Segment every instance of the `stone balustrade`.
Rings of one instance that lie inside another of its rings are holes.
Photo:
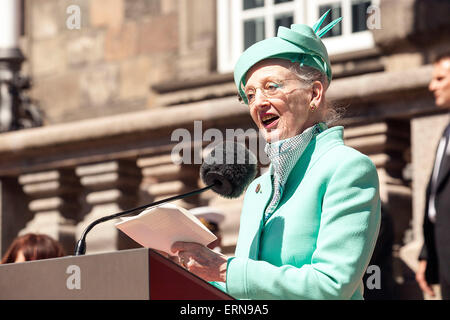
[[[19,232],[35,231],[48,233],[61,241],[68,253],[72,253],[75,242],[85,227],[96,218],[202,187],[198,174],[199,164],[173,163],[171,152],[179,142],[170,140],[175,129],[184,128],[190,132],[192,140],[184,141],[189,152],[197,152],[210,142],[202,140],[202,135],[208,128],[217,128],[223,133],[227,128],[254,129],[247,107],[240,104],[235,97],[225,93],[224,97],[194,102],[200,95],[193,94],[195,98],[189,103],[118,115],[0,134],[0,219],[1,235],[0,246],[2,254]],[[379,170],[383,200],[395,209],[396,219],[400,221],[397,238],[399,242],[411,218],[411,184],[403,176],[405,168],[411,160],[410,119],[435,112],[432,97],[425,91],[430,75],[430,65],[416,69],[386,73],[376,73],[334,80],[327,95],[335,104],[346,106],[346,113],[340,124],[346,125],[345,138],[347,144],[370,156]],[[236,242],[242,198],[236,200],[222,199],[210,191],[202,195],[178,202],[188,208],[200,205],[212,205],[222,209],[227,213],[224,229],[224,245],[231,253]],[[112,221],[95,227],[88,237],[88,252],[108,251],[132,247],[137,245],[116,230]],[[169,92],[168,88],[163,94],[168,101],[177,101],[178,91]],[[201,119],[201,133],[198,137],[193,133],[194,123]],[[228,82],[221,89],[231,90]],[[188,93],[183,91],[182,101]],[[246,139],[258,138],[254,135]]]
[[[133,113],[110,117],[7,133],[0,135],[1,219],[1,249],[3,253],[18,232],[34,231],[45,232],[62,241],[67,252],[72,253],[75,242],[86,225],[100,216],[113,213],[181,193],[199,188],[199,165],[173,164],[171,150],[179,141],[171,141],[171,133],[178,128],[185,128],[192,131],[194,120],[202,119],[202,130],[212,127],[222,129],[233,126],[248,127],[251,123],[245,109],[236,102],[226,99],[219,101],[208,101],[198,104]],[[120,247],[121,240],[111,222],[97,227],[88,238],[89,251],[113,250]],[[202,203],[198,196],[178,203],[188,208]],[[186,141],[190,153],[191,141]]]

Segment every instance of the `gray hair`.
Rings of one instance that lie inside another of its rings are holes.
[[[333,124],[342,118],[344,110],[335,106],[325,98],[325,93],[328,88],[329,84],[327,76],[323,73],[317,69],[305,65],[301,66],[297,63],[292,63],[289,69],[292,72],[307,86],[305,87],[311,87],[315,81],[321,82],[324,89],[323,98],[324,102],[323,105],[325,108],[324,117],[324,121],[328,125]]]
[[[301,66],[297,63],[292,63],[289,69],[292,72],[307,85],[310,86],[316,81],[317,81],[321,82],[325,90],[327,89],[329,84],[326,75],[317,69],[305,65]]]

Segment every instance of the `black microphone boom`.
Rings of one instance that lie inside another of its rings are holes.
[[[152,206],[156,206],[164,203],[181,199],[201,193],[210,189],[222,196],[228,198],[237,198],[243,193],[245,189],[255,177],[257,172],[256,157],[245,146],[230,141],[226,141],[222,144],[217,145],[205,159],[200,169],[200,175],[206,187],[183,194],[175,196],[125,211],[102,217],[89,224],[83,233],[75,248],[75,256],[84,255],[86,251],[86,237],[88,232],[95,226],[100,223],[129,214],[136,211],[145,209]]]
[[[152,206],[156,206],[164,203],[177,200],[182,199],[186,197],[198,194],[208,190],[214,187],[214,184],[213,184],[206,187],[196,190],[180,195],[175,196],[152,203],[148,204],[121,212],[106,216],[100,218],[94,221],[86,227],[80,239],[77,243],[75,250],[75,256],[84,255],[86,250],[86,237],[88,232],[95,226],[100,223],[108,221],[131,213],[135,211],[142,210]]]

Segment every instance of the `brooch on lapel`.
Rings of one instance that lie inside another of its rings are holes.
[[[256,193],[262,193],[261,189],[261,185],[259,184],[258,184],[255,190]]]

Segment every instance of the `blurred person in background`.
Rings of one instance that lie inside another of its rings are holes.
[[[437,148],[434,165],[426,191],[426,197],[423,229],[424,235],[424,244],[419,256],[419,267],[416,273],[416,280],[423,292],[435,298],[435,293],[430,284],[440,283],[442,299],[446,300],[450,300],[450,142],[450,122],[443,133]],[[434,94],[436,106],[450,111],[450,51],[439,56],[434,63],[434,68],[431,81],[429,85],[429,90]]]
[[[45,259],[61,257],[65,255],[64,251],[60,243],[47,235],[40,234],[29,233],[18,237],[14,240],[2,258],[1,264],[23,262],[28,261]]]

